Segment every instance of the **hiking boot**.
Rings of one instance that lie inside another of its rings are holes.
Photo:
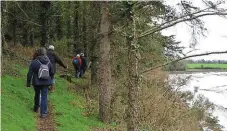
[[[52,84],[50,88],[50,92],[53,93],[54,91],[54,85]]]
[[[33,111],[34,112],[38,113],[39,109],[39,108],[40,107],[36,108],[34,106]]]
[[[40,118],[46,118],[47,116],[47,114],[41,114]]]

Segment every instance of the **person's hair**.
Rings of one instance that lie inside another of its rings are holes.
[[[33,55],[33,59],[32,57],[33,60],[37,58],[37,50],[36,50]]]
[[[36,50],[36,55],[39,56],[45,55],[46,57],[47,52],[45,48],[43,47],[40,48]]]

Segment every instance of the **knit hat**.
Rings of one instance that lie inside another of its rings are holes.
[[[84,53],[79,53],[81,54],[79,55],[84,57]]]
[[[49,45],[48,49],[53,50],[54,50],[54,46],[53,45]]]

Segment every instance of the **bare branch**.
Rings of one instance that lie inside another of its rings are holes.
[[[163,23],[158,27],[164,26],[164,25],[178,20],[181,19],[185,18],[189,16],[189,17],[195,15],[196,15],[203,12],[208,12],[206,13],[211,12],[216,12],[214,10],[212,11],[209,9],[213,9],[213,8],[209,6],[210,7],[208,7],[204,9],[199,10],[192,13],[189,13],[188,15],[188,13],[184,15],[180,16],[177,18],[170,21],[168,21],[164,23]],[[220,2],[215,5],[217,6],[222,4],[222,2],[221,2]],[[149,31],[150,30],[143,32],[145,33]]]
[[[191,50],[187,52],[184,54],[185,56],[190,53],[196,51],[200,49],[194,49],[192,50]]]
[[[32,23],[33,24],[41,27],[42,25],[39,24],[29,20],[22,20],[20,21],[25,21],[29,23]]]
[[[207,10],[211,8],[209,7],[204,9],[203,9],[193,13],[184,15],[179,17],[179,18],[174,19],[170,21],[168,21],[164,23],[162,23],[159,27],[163,26],[169,23],[176,21],[180,19],[182,19],[186,17],[198,14]],[[145,34],[147,32],[151,30],[149,30],[144,32]]]
[[[214,54],[222,54],[227,53],[227,51],[221,51],[219,52],[211,52],[199,54],[193,55],[188,56],[180,58],[176,60],[170,61],[160,65],[147,69],[139,73],[141,73],[142,74],[155,69],[162,67],[169,64],[183,60],[188,58],[202,56]]]
[[[196,19],[200,17],[206,16],[217,15],[224,16],[222,15],[227,15],[227,12],[215,12],[213,13],[205,13],[195,16],[193,16],[189,18],[178,20],[174,22],[169,24],[162,27],[161,27],[162,25],[159,27],[146,31],[144,32],[146,33],[140,33],[142,34],[137,37],[139,38],[155,33],[162,30],[173,26],[179,23],[192,20]]]
[[[26,16],[26,17],[30,18],[20,6],[17,2],[18,1],[12,1],[16,3],[19,8]]]
[[[5,9],[5,13],[7,13],[15,17],[13,18],[19,21],[25,21],[30,23],[34,23],[32,24],[39,26],[43,26],[39,24],[30,20],[25,20],[20,17],[16,17],[13,13],[9,12],[6,10]]]

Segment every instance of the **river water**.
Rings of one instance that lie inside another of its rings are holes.
[[[215,106],[215,108],[212,114],[218,117],[219,123],[219,124],[223,126],[223,131],[227,131],[227,72],[212,72],[188,73],[184,72],[186,73],[180,73],[170,74],[169,76],[170,84],[174,85],[174,88],[179,90],[180,91],[191,91],[195,96],[195,98],[200,94],[204,95],[204,97],[208,98],[210,102],[212,102]],[[181,79],[181,83],[185,83],[180,85],[179,86],[179,81],[177,85],[175,80],[179,80],[179,77]]]

